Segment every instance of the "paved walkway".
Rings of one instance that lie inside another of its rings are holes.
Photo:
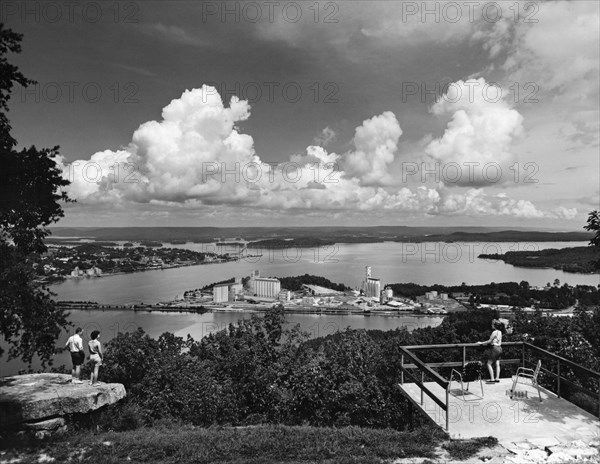
[[[597,417],[590,414],[569,402],[544,389],[541,392],[542,402],[539,401],[537,389],[531,386],[519,384],[518,390],[526,390],[529,398],[511,400],[505,393],[512,387],[512,379],[502,379],[500,383],[492,384],[483,383],[483,399],[479,383],[470,383],[470,393],[464,402],[460,392],[460,383],[453,382],[450,391],[449,422],[449,433],[452,438],[467,438],[487,436],[495,436],[502,445],[507,447],[517,443],[526,441],[540,447],[579,440],[587,443],[600,437],[600,422]],[[420,407],[440,426],[445,427],[445,412],[424,393],[424,404]],[[406,383],[400,386],[405,393],[420,406],[421,389],[415,384]],[[425,385],[445,403],[445,391],[437,383],[427,381]]]

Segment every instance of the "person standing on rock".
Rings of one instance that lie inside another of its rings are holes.
[[[83,345],[83,341],[81,337],[82,332],[83,332],[82,328],[78,327],[77,328],[74,335],[73,335],[67,340],[66,345],[71,353],[71,357],[73,365],[72,374],[72,383],[76,383],[79,384],[83,383],[80,379],[81,369],[81,365],[83,364],[85,357]]]
[[[90,383],[91,385],[95,385],[98,381],[98,376],[99,368],[102,364],[103,356],[101,344],[98,339],[100,336],[100,331],[94,330],[91,334],[91,339],[88,343],[89,348],[90,352],[90,360],[93,364],[93,370],[91,374]]]

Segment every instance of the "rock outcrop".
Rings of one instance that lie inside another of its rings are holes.
[[[108,384],[100,382],[92,387],[86,380],[83,384],[71,384],[71,376],[64,374],[44,373],[40,374],[31,374],[0,378],[0,428],[39,430],[65,426],[62,417],[72,414],[84,414],[116,402],[127,396],[123,384],[114,383]]]

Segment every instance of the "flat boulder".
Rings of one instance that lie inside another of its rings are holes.
[[[121,384],[100,382],[93,386],[86,381],[82,384],[71,383],[71,374],[42,373],[40,374],[31,374],[0,378],[0,428],[13,427],[19,424],[38,422],[71,414],[84,414],[117,402],[126,396],[125,387]]]

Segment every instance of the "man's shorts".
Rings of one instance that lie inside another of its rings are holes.
[[[79,351],[75,352],[71,352],[71,356],[72,362],[74,366],[79,366],[83,364],[85,359],[85,355],[83,351]]]

